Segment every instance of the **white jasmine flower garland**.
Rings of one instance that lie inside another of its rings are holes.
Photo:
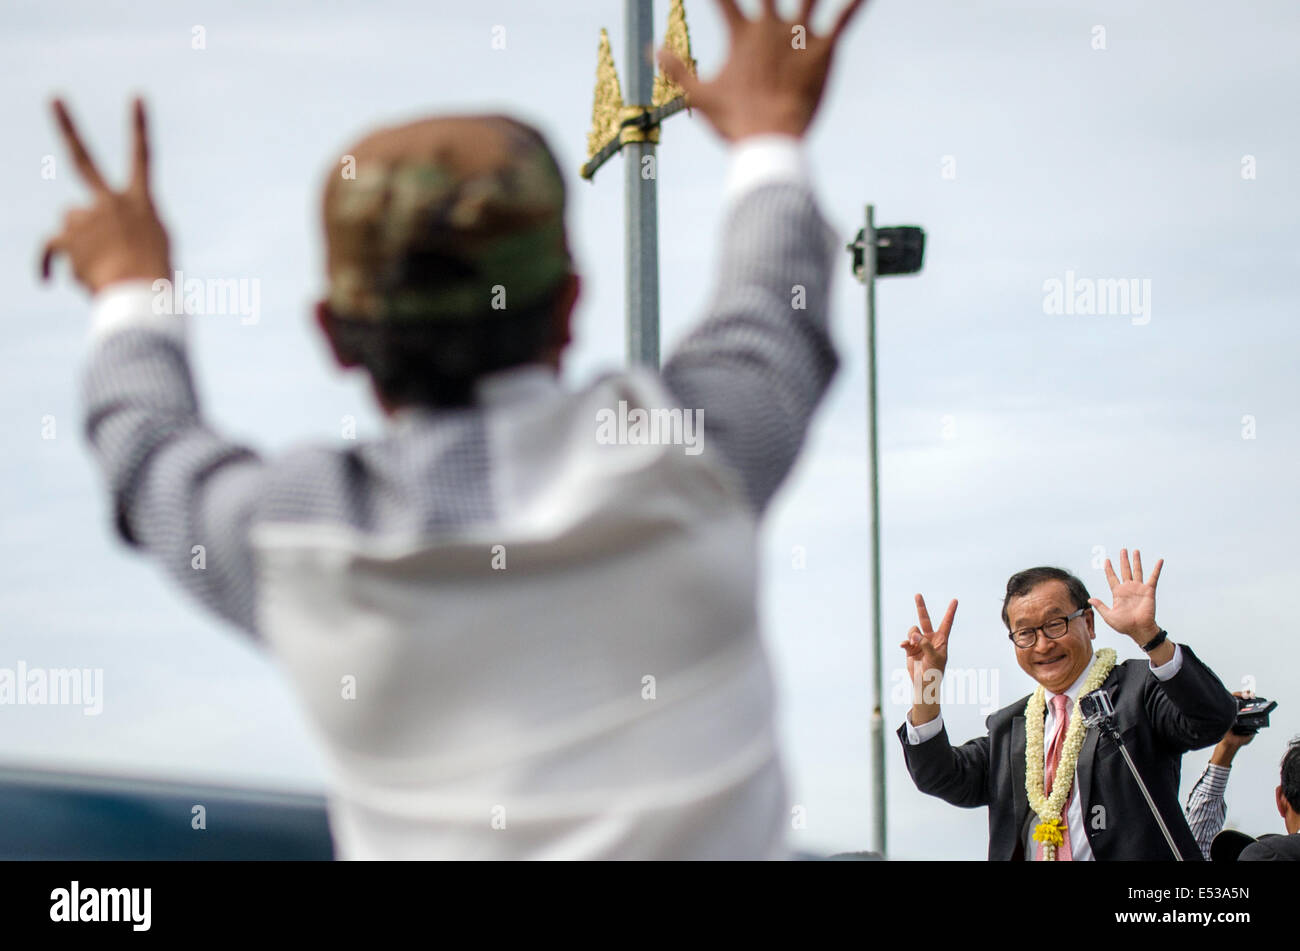
[[[1040,684],[1026,704],[1026,788],[1029,804],[1040,820],[1033,835],[1034,840],[1044,843],[1044,861],[1055,861],[1057,848],[1064,841],[1062,811],[1074,779],[1078,756],[1087,730],[1076,698],[1050,795],[1044,795],[1045,754],[1044,749],[1045,688]],[[1099,688],[1114,668],[1117,656],[1115,649],[1105,648],[1097,651],[1097,660],[1079,693],[1080,697]]]

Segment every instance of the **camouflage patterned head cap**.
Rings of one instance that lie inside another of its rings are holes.
[[[554,157],[538,131],[502,115],[434,118],[376,132],[357,144],[333,173],[325,189],[324,214],[327,247],[328,305],[341,318],[371,321],[431,321],[478,316],[540,304],[573,267],[564,228],[565,186]]]

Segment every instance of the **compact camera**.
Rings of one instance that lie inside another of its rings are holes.
[[[1258,697],[1248,698],[1237,697],[1238,713],[1231,732],[1237,735],[1245,736],[1252,735],[1269,725],[1269,713],[1278,706],[1277,702]]]

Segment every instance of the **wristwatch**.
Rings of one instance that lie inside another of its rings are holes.
[[[1145,644],[1141,645],[1141,649],[1145,652],[1150,652],[1166,641],[1167,637],[1167,631],[1162,628],[1155,637]]]

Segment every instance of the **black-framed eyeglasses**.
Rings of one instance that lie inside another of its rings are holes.
[[[1037,641],[1037,633],[1041,630],[1048,639],[1057,639],[1063,636],[1068,629],[1069,622],[1085,613],[1089,609],[1085,607],[1077,610],[1070,615],[1053,619],[1038,627],[1022,628],[1008,634],[1009,639],[1018,647],[1022,649],[1032,647]]]

